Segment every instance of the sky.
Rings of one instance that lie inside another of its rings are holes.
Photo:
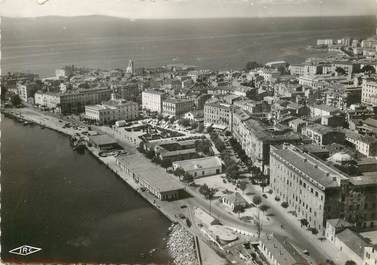
[[[337,16],[360,15],[376,15],[377,11],[377,0],[0,0],[0,15],[12,17],[26,17],[49,16],[55,15],[62,16],[97,15],[105,15],[137,19],[138,18],[203,18],[226,17],[271,17],[294,16]]]

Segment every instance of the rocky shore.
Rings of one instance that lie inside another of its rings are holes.
[[[171,228],[171,232],[167,244],[168,251],[170,255],[174,260],[174,263],[178,265],[198,265],[198,260],[196,254],[194,240],[193,236],[186,230],[180,225],[173,225]]]

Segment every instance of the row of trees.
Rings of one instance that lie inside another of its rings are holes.
[[[181,168],[177,168],[177,169],[173,171],[173,174],[178,177],[179,177],[181,181],[186,182],[188,183],[193,181],[194,180],[192,175],[185,171]]]
[[[209,188],[207,184],[203,184],[199,189],[199,193],[203,195],[206,199],[211,200],[214,196],[215,192],[216,194],[216,189],[212,188]]]
[[[201,139],[203,140],[199,140],[195,141],[195,148],[198,153],[202,153],[209,156],[213,155],[212,146],[210,142],[206,139]]]
[[[216,148],[219,152],[223,152],[225,149],[225,145],[216,132],[212,131],[210,133],[210,137]]]

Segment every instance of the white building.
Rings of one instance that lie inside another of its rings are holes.
[[[334,44],[334,40],[332,39],[319,39],[318,38],[317,43],[318,46],[323,45],[330,46]]]
[[[376,102],[377,96],[377,82],[375,81],[371,81],[363,80],[362,87],[362,96],[361,101],[362,103],[371,104],[372,102]]]
[[[162,111],[162,106],[164,97],[164,93],[159,91],[151,90],[147,91],[143,91],[142,94],[142,108],[150,111],[155,112],[161,113]]]
[[[120,120],[125,120],[127,121],[136,119],[138,115],[138,104],[134,102],[117,99],[112,99],[112,100],[102,103],[103,104],[85,106],[85,118],[95,121],[100,124],[105,124],[113,122]]]
[[[219,157],[212,156],[214,157],[207,157],[196,159],[184,160],[180,161],[176,161],[172,163],[173,169],[175,170],[179,168],[183,169],[184,171],[188,173],[195,178],[196,178],[213,175],[217,174],[221,174],[222,170],[222,162]]]
[[[377,245],[373,246],[369,246],[364,248],[364,252],[363,265],[376,265],[377,263]]]
[[[50,109],[54,109],[58,107],[60,104],[60,95],[56,93],[52,93],[46,92],[44,93],[40,92],[36,92],[34,96],[34,104],[42,107],[46,107]]]

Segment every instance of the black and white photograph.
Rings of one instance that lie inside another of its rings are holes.
[[[0,189],[1,215],[0,238],[1,264],[33,264],[228,265],[377,265],[377,0],[0,0],[1,167]]]

